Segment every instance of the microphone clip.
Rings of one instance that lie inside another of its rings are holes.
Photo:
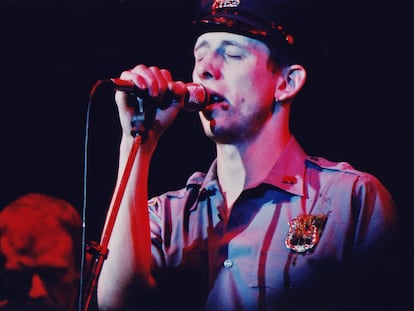
[[[123,91],[131,96],[131,100],[130,104],[134,109],[134,113],[131,119],[131,134],[133,137],[140,136],[143,142],[148,136],[148,131],[152,129],[155,119],[157,105],[148,95],[148,90],[141,90],[136,87],[132,82],[119,79],[108,79],[110,80],[105,80],[114,90]]]
[[[148,132],[153,128],[156,112],[156,106],[150,98],[142,98],[137,96],[133,96],[136,102],[136,105],[134,105],[134,113],[131,119],[131,135],[134,137],[141,136],[143,142],[148,136]]]

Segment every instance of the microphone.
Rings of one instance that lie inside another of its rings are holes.
[[[190,112],[196,112],[201,110],[209,103],[210,99],[209,94],[204,86],[198,83],[191,82],[185,84],[186,90],[183,109]],[[106,80],[112,87],[113,89],[133,94],[139,98],[145,99],[148,95],[148,91],[140,89],[132,82],[127,80],[123,80],[118,78],[114,78]]]

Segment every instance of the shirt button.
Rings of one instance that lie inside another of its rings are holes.
[[[233,264],[232,260],[228,259],[226,259],[223,264],[224,268],[228,269],[232,267],[233,265]]]

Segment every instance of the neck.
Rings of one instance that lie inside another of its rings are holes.
[[[226,199],[229,210],[243,190],[257,186],[268,174],[271,169],[277,161],[291,138],[291,133],[286,125],[281,125],[277,122],[265,126],[256,137],[247,141],[233,144],[217,144],[217,172],[220,185]]]

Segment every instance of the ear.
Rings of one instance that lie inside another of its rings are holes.
[[[306,71],[301,65],[295,64],[287,67],[283,68],[280,75],[280,79],[278,79],[275,91],[275,99],[281,102],[292,101],[293,99],[301,89],[305,83],[306,79]]]

